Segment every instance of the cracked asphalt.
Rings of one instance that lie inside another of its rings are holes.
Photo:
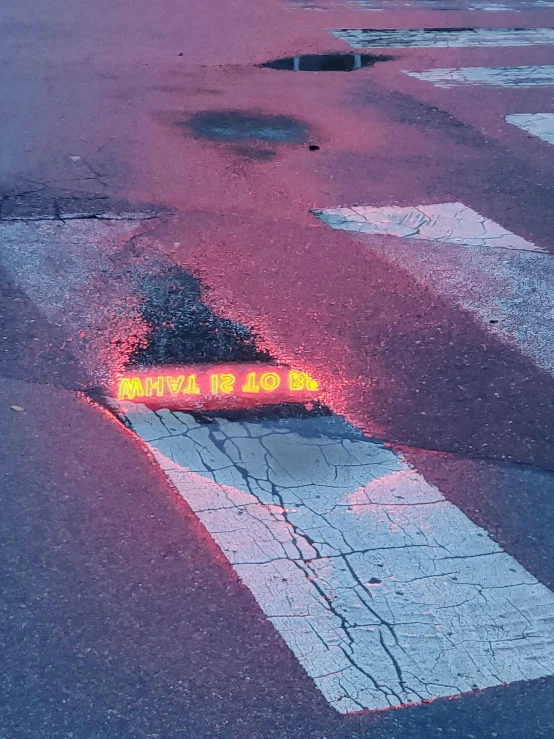
[[[509,123],[511,116],[554,113],[547,82],[554,9],[529,0],[435,5],[424,0],[380,1],[207,0],[202,4],[53,0],[7,0],[0,10],[0,486],[2,501],[0,545],[0,739],[486,739],[552,739],[554,707],[554,453],[551,260],[553,151],[549,142]],[[115,376],[128,368],[271,361],[308,371],[323,387],[323,403],[310,410],[292,404],[249,411],[180,413],[106,398]],[[298,60],[352,53],[358,41],[383,43],[387,55],[344,72],[306,72]],[[445,41],[440,28],[509,30],[468,35],[485,39],[470,48]],[[516,67],[529,86],[507,87]],[[526,45],[511,46],[515,27]],[[470,67],[485,71],[474,85]]]
[[[544,645],[551,640],[554,597],[417,473],[392,451],[359,435],[344,422],[326,417],[249,423],[220,419],[206,425],[181,412],[151,411],[126,401],[119,405],[129,426],[147,443],[161,466],[200,519],[328,700],[342,713],[404,705],[531,677],[549,670],[543,660]],[[526,645],[520,654],[506,647],[521,638]],[[435,638],[437,611],[445,638]],[[532,615],[526,615],[529,603],[533,603]]]

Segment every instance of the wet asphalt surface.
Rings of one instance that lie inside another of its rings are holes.
[[[406,82],[389,82],[403,59],[369,61],[347,75],[295,77],[289,62],[302,49],[304,71],[314,66],[313,55],[346,50],[323,32],[327,28],[368,26],[368,14],[338,2],[317,13],[291,4],[237,2],[184,8],[176,4],[46,3],[27,1],[0,10],[4,137],[0,143],[0,223],[4,244],[0,257],[0,488],[2,492],[0,602],[1,683],[0,738],[125,738],[312,739],[545,738],[553,736],[553,678],[505,686],[420,706],[344,717],[331,710],[203,528],[134,437],[97,402],[114,367],[211,361],[289,361],[317,371],[329,389],[327,407],[370,435],[389,443],[545,585],[554,588],[552,506],[554,479],[553,377],[477,325],[468,315],[344,234],[330,232],[309,215],[309,208],[359,202],[462,201],[551,250],[551,163],[534,141],[524,151],[512,132],[500,131],[474,90],[470,104],[428,90],[418,99]],[[547,63],[549,50],[507,50],[449,51],[448,63]],[[476,15],[402,12],[383,20],[382,25],[469,25]],[[547,11],[522,16],[528,25],[552,25],[554,17]],[[481,16],[479,25],[514,25],[509,15]],[[525,103],[544,106],[544,92],[526,91]],[[489,104],[501,111],[512,93],[501,93]],[[436,51],[414,52],[423,66]]]

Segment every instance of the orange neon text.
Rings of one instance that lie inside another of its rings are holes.
[[[190,374],[170,374],[126,376],[118,380],[117,397],[121,400],[134,400],[138,398],[172,398],[203,395],[222,396],[264,395],[275,393],[278,389],[282,393],[288,391],[292,393],[316,393],[319,388],[317,381],[304,372],[275,367],[267,371],[251,371],[239,373],[224,372],[218,373],[201,371]]]

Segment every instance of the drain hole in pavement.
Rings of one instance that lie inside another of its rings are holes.
[[[320,150],[320,147],[317,145],[309,145],[309,147],[308,147],[310,151],[316,151]]]
[[[392,60],[393,56],[383,55],[348,53],[343,54],[338,53],[334,54],[319,54],[287,57],[270,61],[259,66],[278,70],[315,72],[326,72],[330,71],[347,72],[354,71],[361,68],[370,67],[377,63]]]

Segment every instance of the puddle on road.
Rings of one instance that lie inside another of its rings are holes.
[[[377,63],[391,60],[395,57],[384,55],[345,53],[336,53],[334,54],[315,54],[281,58],[261,64],[261,67],[279,70],[310,72],[348,72],[363,68],[372,67]]]
[[[178,125],[188,127],[196,138],[229,143],[252,141],[264,141],[276,144],[296,144],[305,143],[309,136],[309,128],[308,124],[296,118],[284,115],[275,115],[249,110],[208,110],[198,112],[190,116],[186,122]]]

